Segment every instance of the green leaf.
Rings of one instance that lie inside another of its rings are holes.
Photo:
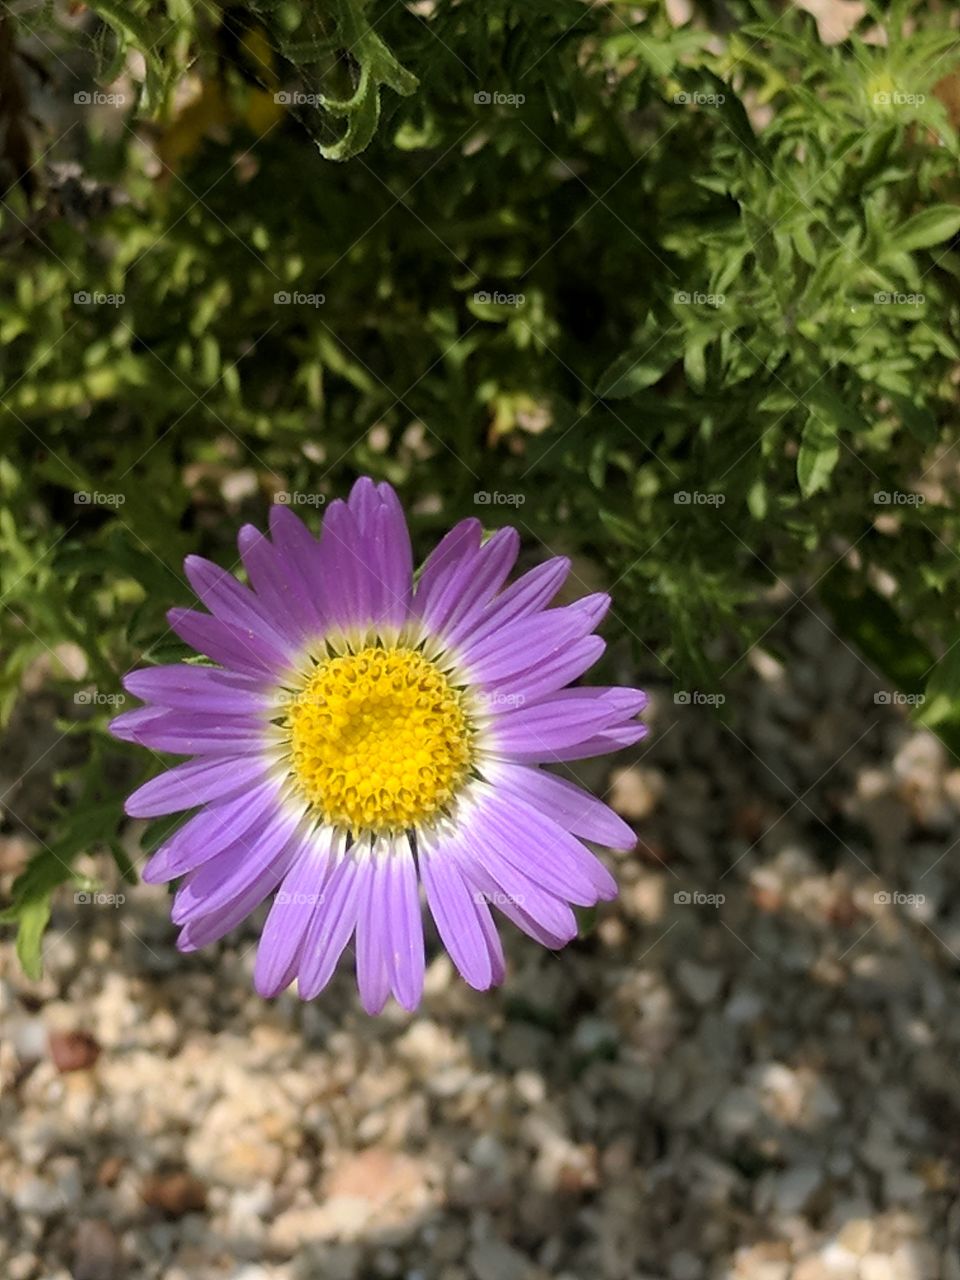
[[[582,940],[592,935],[596,929],[598,917],[598,910],[595,906],[586,908],[576,908],[575,913],[578,925],[578,938]]]
[[[926,209],[915,215],[902,224],[893,237],[892,248],[899,253],[930,247],[951,239],[960,229],[960,207],[948,204],[939,204]]]
[[[351,158],[365,149],[375,133],[380,113],[380,87],[384,84],[405,97],[415,92],[418,82],[416,77],[401,65],[365,18],[359,0],[336,0],[339,39],[359,65],[360,73],[353,95],[348,99],[339,100],[324,96],[321,103],[328,112],[346,120],[347,130],[338,141],[330,145],[318,144],[320,152],[326,159],[341,161]]]
[[[821,596],[830,610],[839,633],[851,642],[877,671],[891,681],[893,687],[907,694],[918,694],[922,691],[925,676],[933,661],[928,647],[913,634],[890,603],[875,591],[852,577],[850,572],[842,563],[827,574],[821,584]]]
[[[960,709],[960,642],[953,645],[933,667],[925,689],[925,702],[921,719],[925,724],[935,729],[946,721],[955,720]]]
[[[705,328],[688,335],[687,343],[683,358],[685,375],[689,385],[697,391],[703,391],[707,380],[706,349],[716,336],[714,330]]]
[[[71,869],[52,850],[41,849],[13,882],[11,904],[0,915],[0,923],[13,923],[17,924],[16,947],[17,956],[27,976],[36,981],[42,974],[42,943],[44,933],[50,918],[52,895],[59,886],[74,877]]]
[[[598,381],[595,394],[605,399],[619,399],[628,397],[657,383],[672,366],[676,358],[672,344],[663,335],[650,346],[637,352],[625,352],[612,363]]]
[[[762,476],[757,476],[750,486],[747,492],[747,507],[755,520],[761,520],[766,517],[768,508],[768,497],[766,485]]]
[[[899,414],[908,430],[914,436],[919,440],[928,444],[933,443],[938,439],[939,431],[936,418],[933,413],[922,404],[916,404],[904,396],[892,395],[892,399]]]
[[[27,977],[37,981],[42,975],[42,946],[43,938],[51,913],[51,893],[29,899],[18,912],[18,927],[16,939],[16,952],[19,961]]]
[[[804,429],[797,460],[797,478],[801,492],[806,499],[826,486],[839,458],[840,447],[837,438],[835,426],[827,422],[815,412],[811,412]]]

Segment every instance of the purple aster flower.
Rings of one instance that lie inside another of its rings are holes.
[[[269,539],[249,524],[240,530],[239,547],[249,587],[206,559],[187,557],[185,571],[206,612],[177,608],[168,614],[172,630],[215,665],[184,663],[133,671],[123,684],[147,705],[112,721],[114,736],[157,751],[193,756],[138,788],[127,800],[127,813],[140,819],[197,809],[144,865],[145,881],[180,880],[171,909],[181,951],[193,951],[226,935],[276,890],[254,964],[257,992],[273,997],[296,979],[301,998],[312,999],[325,987],[352,938],[361,1000],[369,1013],[380,1012],[390,992],[410,1011],[421,999],[425,963],[420,884],[440,936],[463,978],[481,990],[502,981],[505,963],[490,904],[540,943],[558,949],[578,932],[572,904],[587,906],[616,895],[616,882],[584,841],[629,850],[635,834],[606,804],[540,765],[600,755],[636,742],[646,731],[636,718],[647,698],[632,688],[568,688],[601,654],[605,643],[593,633],[610,601],[600,593],[563,607],[548,607],[570,569],[566,558],[553,558],[504,587],[519,551],[517,531],[505,527],[484,541],[478,520],[464,519],[443,538],[415,577],[406,520],[392,487],[361,478],[347,500],[330,503],[318,541],[286,506],[271,509]]]

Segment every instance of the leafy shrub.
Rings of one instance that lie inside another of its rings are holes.
[[[795,8],[734,0],[732,27],[706,9],[679,23],[665,7],[558,0],[298,5],[282,0],[216,5],[178,0],[92,0],[84,13],[24,5],[0,18],[0,114],[7,193],[0,213],[2,382],[3,709],[9,717],[31,663],[69,642],[83,669],[56,677],[72,763],[56,784],[56,809],[28,816],[41,850],[16,884],[7,917],[20,923],[21,958],[35,972],[52,889],[72,876],[77,854],[103,845],[132,876],[117,840],[131,760],[104,733],[123,672],[177,656],[163,613],[188,599],[179,566],[189,550],[235,564],[234,530],[280,492],[317,504],[366,471],[398,485],[422,536],[469,512],[519,526],[533,548],[567,549],[601,565],[616,594],[613,628],[682,683],[716,687],[716,642],[734,636],[739,653],[810,589],[831,610],[836,628],[889,682],[925,701],[921,715],[955,745],[960,530],[956,514],[960,51],[951,10],[926,3],[877,5],[844,41],[825,45],[812,18]]]

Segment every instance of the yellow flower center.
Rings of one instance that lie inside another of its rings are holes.
[[[434,818],[449,803],[470,768],[473,738],[461,695],[440,669],[415,649],[370,647],[321,661],[293,699],[287,715],[292,772],[301,791],[324,822],[351,830],[355,836],[366,830],[382,833],[407,829]]]

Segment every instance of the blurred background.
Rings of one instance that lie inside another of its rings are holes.
[[[958,1044],[960,733],[958,442],[960,17],[950,4],[840,0],[626,3],[289,0],[10,2],[0,14],[0,921],[0,1274],[13,1280],[392,1280],[960,1280]],[[525,567],[559,552],[574,558],[571,594],[611,590],[607,656],[593,678],[649,687],[651,735],[637,748],[575,772],[638,829],[638,851],[610,858],[623,890],[556,956],[509,933],[506,986],[482,997],[462,986],[432,939],[427,995],[419,1014],[362,1015],[348,964],[320,1002],[259,1001],[249,982],[259,918],[202,955],[177,955],[163,890],[138,884],[137,869],[161,833],[123,818],[123,796],[156,767],[105,734],[131,667],[183,657],[164,612],[189,600],[181,560],[192,551],[234,568],[236,529],[283,501],[313,525],[359,473],[392,481],[408,509],[418,553],[464,515],[520,529]]]

